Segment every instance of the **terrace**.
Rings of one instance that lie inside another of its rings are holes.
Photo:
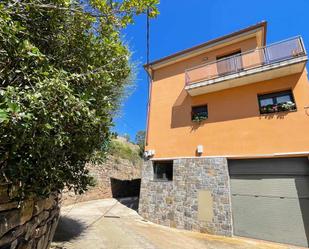
[[[206,93],[218,91],[234,87],[281,77],[288,75],[302,72],[307,60],[307,55],[301,36],[292,38],[248,51],[236,53],[233,55],[191,68],[187,69],[185,73],[186,80],[186,84],[185,88],[191,96],[201,95]]]

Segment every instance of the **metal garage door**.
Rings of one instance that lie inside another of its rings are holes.
[[[301,158],[252,159],[248,160],[229,160],[229,169],[231,181],[232,206],[234,233],[236,235],[261,239],[298,245],[307,247],[309,239],[309,162],[306,156]]]

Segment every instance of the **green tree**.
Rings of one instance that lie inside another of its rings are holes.
[[[131,69],[129,61],[130,53],[121,38],[121,30],[133,21],[134,16],[145,13],[148,8],[150,17],[155,17],[158,12],[156,6],[159,0],[91,0],[87,1],[57,0],[3,0],[0,4],[0,182],[8,182],[20,186],[20,193],[22,197],[33,194],[42,195],[67,187],[78,192],[83,192],[91,181],[84,166],[95,150],[106,150],[107,145],[111,135],[110,129],[113,124],[113,114],[117,109],[125,88],[130,81]]]
[[[143,130],[139,131],[136,134],[135,141],[138,146],[139,146],[140,150],[140,154],[143,155],[145,148],[145,135],[146,135],[145,131],[141,131]]]

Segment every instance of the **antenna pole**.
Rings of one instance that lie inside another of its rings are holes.
[[[147,64],[149,64],[150,47],[150,41],[149,37],[150,39],[149,35],[150,37],[149,32],[150,34],[149,29],[149,25],[150,27],[149,22],[149,8],[147,8],[147,38],[146,36],[147,42]]]
[[[151,82],[151,78],[150,74],[147,68],[147,90],[148,94],[147,105],[147,113],[146,128],[145,145],[148,145],[148,135],[149,121],[150,103],[150,94]],[[149,65],[150,59],[150,25],[149,10],[149,6],[147,9],[147,13],[146,30],[146,61],[147,65]]]

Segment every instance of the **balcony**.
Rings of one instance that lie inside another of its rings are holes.
[[[252,50],[241,53],[192,68],[185,70],[186,84],[185,88],[192,97],[198,95],[253,83],[281,77],[288,75],[302,72],[306,64],[307,56],[303,42],[301,37],[296,37]]]

